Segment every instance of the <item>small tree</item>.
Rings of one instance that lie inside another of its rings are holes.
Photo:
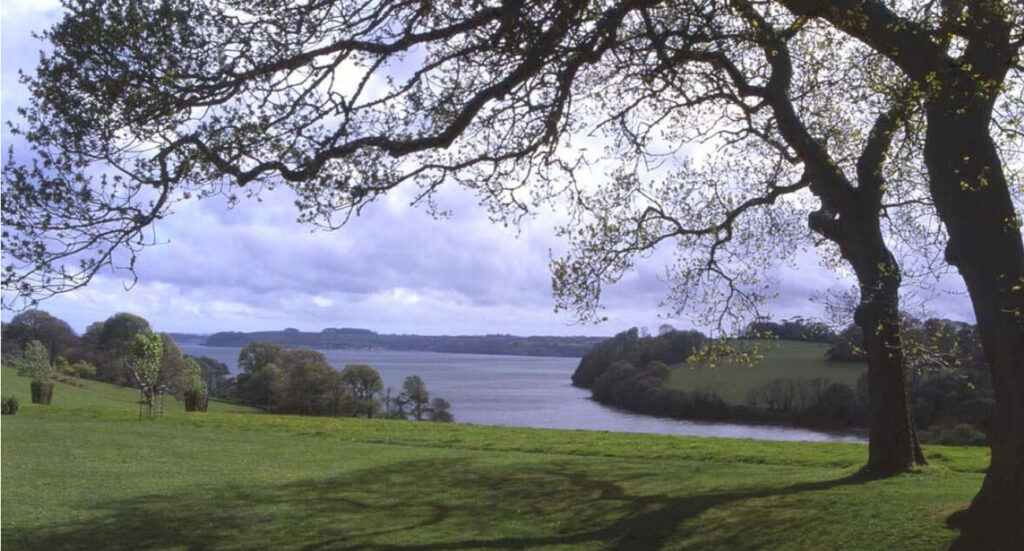
[[[17,362],[18,371],[21,375],[32,377],[31,389],[32,403],[49,404],[52,398],[53,382],[57,374],[56,370],[50,362],[50,353],[46,346],[38,340],[32,340],[27,343],[22,357]]]
[[[186,356],[183,361],[183,370],[181,380],[184,394],[186,411],[206,411],[208,403],[208,392],[206,384],[202,376],[202,370],[196,359],[190,356]]]
[[[350,395],[354,399],[357,414],[364,414],[371,419],[379,409],[378,395],[383,391],[383,384],[379,372],[365,364],[347,364],[341,373],[341,377],[348,389]]]
[[[33,381],[41,383],[51,382],[56,374],[56,370],[51,364],[49,358],[49,352],[46,346],[40,340],[32,340],[27,343],[23,355],[16,363],[19,373],[24,376],[32,377]]]
[[[84,360],[80,360],[74,363],[70,363],[65,357],[60,356],[56,358],[55,370],[58,375],[63,377],[63,381],[78,386],[84,386],[78,379],[94,376],[96,372],[95,367],[91,364]]]
[[[436,398],[430,403],[429,414],[429,419],[436,422],[453,422],[454,418],[450,410],[450,404],[445,400],[441,398]]]
[[[422,420],[424,415],[427,411],[430,400],[429,393],[423,380],[419,376],[413,375],[406,378],[403,383],[403,391],[399,398],[402,404],[408,404],[410,414],[417,420]]]
[[[394,396],[392,387],[387,387],[384,393],[383,400],[383,405],[384,409],[383,414],[384,418],[395,420],[406,420],[406,412],[405,408],[406,404],[402,399],[401,395]]]
[[[154,419],[154,398],[157,388],[163,350],[163,344],[159,335],[150,331],[137,333],[133,341],[130,360],[126,364],[127,369],[140,389],[142,398],[140,402],[140,421],[142,417],[142,405],[147,406],[149,419]]]

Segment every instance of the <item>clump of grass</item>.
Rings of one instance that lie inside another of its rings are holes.
[[[4,415],[11,415],[16,414],[20,406],[19,401],[16,395],[11,395],[1,398],[0,399],[0,412]]]

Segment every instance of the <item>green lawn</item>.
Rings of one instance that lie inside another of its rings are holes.
[[[713,368],[682,365],[673,366],[668,384],[670,388],[688,391],[710,388],[726,401],[733,404],[742,404],[750,388],[762,385],[775,378],[806,379],[820,378],[849,385],[854,389],[860,375],[866,371],[866,364],[827,361],[824,355],[830,345],[817,343],[790,341],[768,341],[762,350],[764,358],[752,366],[726,364]]]
[[[944,526],[945,516],[965,505],[980,485],[987,449],[927,447],[933,464],[921,473],[874,481],[853,476],[867,455],[865,446],[855,444],[779,442],[282,416],[264,414],[171,412],[158,421],[138,421],[132,403],[103,400],[107,405],[60,405],[24,405],[17,415],[2,418],[2,549],[430,549],[783,549],[942,550],[955,534]],[[12,393],[5,375],[3,394]]]
[[[81,388],[63,383],[56,383],[52,398],[52,406],[63,408],[104,407],[124,409],[138,413],[139,390],[95,381],[83,380],[85,387]],[[14,368],[0,368],[0,394],[7,396],[13,394],[17,396],[22,406],[29,404],[31,397],[30,388],[31,378],[19,376]],[[211,412],[256,412],[254,408],[216,399],[211,399],[208,407]],[[175,411],[184,411],[184,401],[179,402],[169,395],[164,397],[164,407],[166,412]]]

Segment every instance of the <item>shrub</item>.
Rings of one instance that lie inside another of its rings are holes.
[[[928,439],[929,443],[956,446],[983,446],[987,444],[987,439],[985,434],[970,424],[964,423],[960,423],[952,426],[944,426],[932,431]]]
[[[15,395],[0,398],[0,412],[5,415],[10,414],[15,414],[18,410],[20,405],[18,399]]]
[[[57,375],[55,367],[50,364],[50,355],[48,350],[43,343],[37,340],[33,340],[27,344],[22,357],[17,360],[16,365],[20,374],[24,376],[32,377],[33,381],[37,383],[52,383]]]

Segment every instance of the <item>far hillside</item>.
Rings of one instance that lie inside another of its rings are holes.
[[[796,318],[782,323],[760,322],[752,324],[741,340],[713,341],[699,333],[668,330],[657,336],[642,336],[635,327],[600,343],[582,359],[573,376],[573,384],[591,390],[594,401],[646,414],[685,419],[778,424],[841,429],[866,427],[868,418],[867,366],[863,359],[862,334],[854,325],[836,335],[820,324]],[[986,422],[994,408],[993,390],[975,328],[967,323],[939,319],[919,320],[906,316],[902,331],[908,349],[909,389],[913,417],[922,441],[976,445],[984,443]]]
[[[317,349],[368,349],[504,355],[574,357],[583,357],[596,343],[603,341],[604,337],[564,336],[464,335],[458,336],[401,335],[377,333],[368,329],[345,328],[328,328],[318,332],[306,332],[290,328],[279,331],[243,332],[222,332],[209,335],[203,344],[218,347],[244,347],[253,342],[270,342],[289,348],[303,347]]]
[[[744,404],[750,391],[766,384],[775,379],[806,380],[823,379],[833,383],[841,383],[856,389],[859,377],[867,371],[866,363],[829,361],[825,355],[831,345],[822,343],[781,340],[761,343],[760,352],[764,357],[753,364],[740,365],[726,362],[713,368],[705,366],[693,366],[683,363],[672,365],[666,387],[683,391],[694,391],[710,389],[727,402],[735,405]]]

